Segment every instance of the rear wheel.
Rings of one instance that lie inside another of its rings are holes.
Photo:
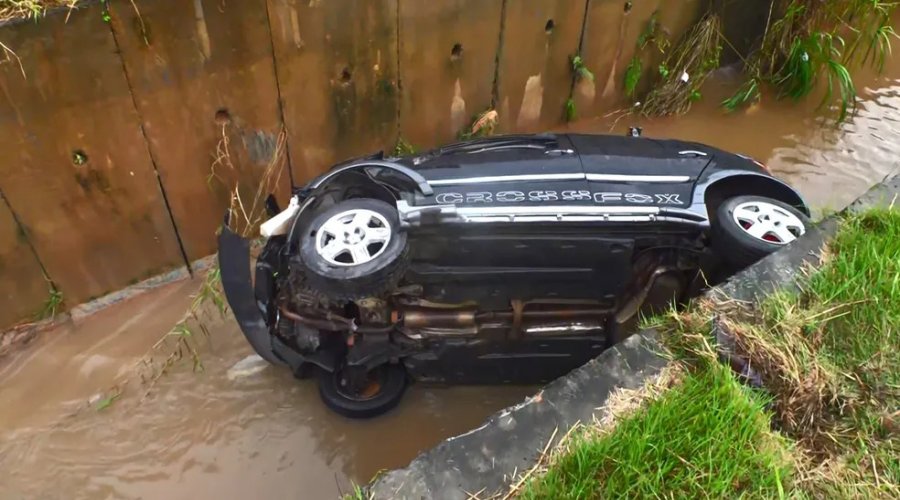
[[[384,364],[365,373],[355,374],[346,367],[330,372],[319,370],[318,374],[319,392],[324,403],[335,412],[350,418],[371,418],[382,414],[394,408],[400,401],[405,391],[407,379],[405,370],[400,365]]]
[[[718,207],[716,220],[713,225],[712,243],[719,256],[736,267],[745,268],[771,253],[794,241],[805,233],[809,224],[809,219],[802,213],[793,207],[781,201],[759,196],[739,196],[726,200]]]

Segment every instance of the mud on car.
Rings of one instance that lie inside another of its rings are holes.
[[[268,238],[251,274],[249,243],[230,230],[227,221],[220,234],[219,255],[224,291],[245,336],[259,355],[273,363],[286,366],[298,377],[316,377],[323,402],[347,417],[372,417],[395,407],[411,379],[447,383],[537,383],[553,379],[588,361],[622,338],[642,309],[684,299],[798,238],[807,230],[809,211],[800,195],[754,160],[696,143],[638,137],[561,134],[504,136],[469,141],[402,158],[378,154],[342,163],[295,191],[288,207],[281,211],[270,197],[270,219],[261,230]]]

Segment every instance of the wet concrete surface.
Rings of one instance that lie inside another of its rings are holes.
[[[41,334],[38,339],[0,363],[0,498],[334,498],[355,482],[366,482],[380,470],[404,466],[419,453],[447,438],[474,428],[497,409],[520,402],[535,389],[518,387],[413,387],[397,410],[373,421],[350,421],[331,414],[320,402],[313,382],[294,380],[286,370],[257,366],[251,361],[236,365],[252,353],[232,320],[219,318],[209,323],[210,337],[200,339],[203,372],[193,372],[190,361],[177,362],[147,393],[137,374],[146,355],[163,356],[151,347],[183,317],[200,282],[183,281],[159,288],[81,320]],[[900,58],[893,58],[883,76],[863,75],[856,79],[862,99],[857,117],[838,127],[823,119],[814,99],[796,104],[767,100],[745,112],[725,115],[715,104],[733,87],[713,81],[704,92],[705,98],[689,116],[656,120],[598,119],[573,124],[568,130],[619,133],[629,125],[642,125],[645,135],[695,140],[756,157],[801,190],[817,211],[843,207],[895,169],[900,151]],[[96,409],[116,384],[123,393],[105,409]]]

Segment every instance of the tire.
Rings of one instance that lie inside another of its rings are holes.
[[[712,227],[712,245],[715,252],[726,262],[739,269],[743,269],[776,251],[805,234],[810,224],[808,217],[790,205],[774,199],[760,196],[738,196],[726,200],[718,207]],[[772,230],[761,233],[770,228]]]
[[[399,219],[395,208],[389,204],[376,199],[351,199],[332,205],[315,216],[301,236],[300,247],[301,264],[306,278],[306,285],[311,289],[333,300],[350,301],[366,297],[383,295],[393,290],[405,272],[409,261],[409,252],[406,233],[400,230]],[[341,250],[333,256],[334,248]]]
[[[343,369],[332,372],[318,369],[318,386],[321,399],[330,409],[343,416],[350,418],[362,419],[375,417],[385,413],[397,406],[404,394],[408,382],[405,370],[400,365],[387,364],[377,367],[369,372],[373,384],[377,384],[377,392],[364,395],[347,389]],[[370,384],[365,390],[371,390]]]

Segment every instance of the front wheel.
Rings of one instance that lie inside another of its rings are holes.
[[[715,251],[726,261],[736,267],[742,269],[758,261],[767,255],[774,252],[805,234],[810,222],[806,216],[795,208],[783,202],[762,196],[738,196],[724,201],[718,208],[712,230],[712,243]]]
[[[313,219],[301,238],[300,259],[308,287],[334,300],[348,301],[370,296],[378,296],[391,292],[402,277],[409,260],[409,255],[406,232],[401,230],[397,210],[385,201],[370,199],[349,199],[341,202],[322,211]]]
[[[347,367],[330,372],[318,370],[318,383],[320,396],[324,403],[335,412],[349,418],[371,418],[382,414],[394,408],[401,400],[407,384],[406,371],[399,365],[386,364],[372,369],[354,381]]]

